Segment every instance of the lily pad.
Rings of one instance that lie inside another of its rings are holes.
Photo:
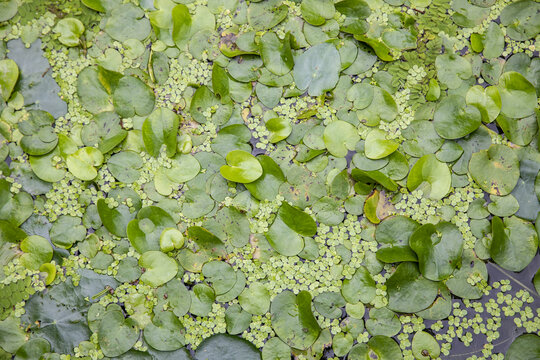
[[[84,24],[79,20],[75,18],[62,18],[57,24],[54,29],[54,32],[60,35],[58,39],[61,43],[69,47],[77,46],[80,44],[79,40],[81,36],[85,30]]]
[[[19,75],[19,69],[17,65],[13,60],[9,59],[0,60],[0,94],[4,100],[4,101],[8,101],[15,86],[17,82]]]
[[[353,150],[360,139],[360,137],[355,127],[344,121],[339,120],[332,122],[324,129],[323,138],[325,146],[331,154],[337,157],[345,157],[349,150]]]
[[[518,272],[524,269],[532,260],[537,251],[538,245],[538,236],[532,224],[514,216],[504,219],[504,223],[500,218],[495,216],[492,220],[492,242],[489,252],[494,261],[503,268],[512,271]]]
[[[485,191],[491,194],[499,196],[507,195],[513,190],[517,183],[519,178],[519,161],[516,155],[512,149],[506,146],[498,144],[494,144],[486,150],[482,150],[473,154],[469,163],[469,170],[472,177],[479,186]]]
[[[152,323],[146,326],[144,330],[144,338],[147,343],[155,349],[162,351],[172,351],[181,348],[185,343],[184,335],[185,331],[183,326],[179,319],[170,311],[163,311],[156,314],[152,320]]]
[[[135,344],[139,337],[139,332],[135,325],[134,319],[129,318],[125,319],[121,311],[117,310],[111,310],[104,314],[99,326],[98,335],[98,341],[101,349],[106,357],[115,357],[121,355],[129,350]]]
[[[502,74],[499,79],[499,83],[497,86],[500,94],[502,105],[501,110],[501,114],[513,118],[522,118],[533,114],[537,105],[537,96],[535,87],[520,73],[514,71],[510,71]]]
[[[295,63],[293,73],[296,85],[301,90],[308,90],[309,96],[318,96],[322,94],[326,91],[332,90],[337,84],[341,67],[339,52],[336,50],[335,46],[329,43],[323,43],[311,47],[295,59]]]
[[[141,275],[140,280],[145,283],[153,287],[157,287],[163,285],[176,276],[178,269],[178,265],[174,259],[159,251],[148,251],[143,253],[139,260],[139,266],[145,269],[144,273]]]
[[[438,291],[438,286],[436,282],[424,278],[420,272],[417,264],[410,262],[402,262],[396,269],[393,275],[386,282],[388,298],[388,308],[397,312],[412,313],[423,310],[430,306],[436,298]]]
[[[412,168],[407,179],[407,188],[411,191],[418,189],[422,190],[424,194],[430,198],[437,200],[442,199],[449,192],[451,184],[451,176],[447,165],[437,160],[434,154],[428,154],[419,159]]]
[[[262,175],[263,171],[262,167],[258,160],[254,156],[247,152],[240,150],[233,150],[227,154],[226,159],[228,165],[225,165],[220,168],[220,172],[225,179],[240,183],[250,183],[258,179]]]
[[[447,222],[441,222],[436,225],[428,224],[423,225],[416,230],[411,236],[409,242],[410,246],[418,256],[419,269],[425,278],[435,281],[443,280],[449,277],[460,263],[463,244],[463,238],[458,228],[454,224]]]
[[[400,144],[395,141],[386,139],[386,134],[383,130],[374,129],[367,135],[365,145],[365,154],[367,158],[374,160],[380,159],[385,157],[396,151]]]
[[[278,337],[291,347],[304,350],[310,347],[317,339],[321,330],[311,310],[312,303],[310,293],[306,291],[301,291],[298,295],[294,295],[291,291],[286,290],[277,295],[273,300],[270,309],[272,316],[272,326]]]
[[[475,131],[482,124],[482,116],[479,109],[476,107],[471,105],[467,105],[465,98],[456,95],[452,95],[443,99],[435,111],[433,120],[436,132],[443,138],[448,139],[456,139],[461,138]]]

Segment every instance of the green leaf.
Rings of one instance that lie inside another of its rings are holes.
[[[401,329],[401,323],[396,314],[392,311],[385,307],[383,308],[372,308],[369,312],[369,318],[365,322],[366,330],[373,336],[382,335],[390,337],[397,335]]]
[[[123,151],[116,154],[110,157],[107,163],[107,167],[113,176],[118,180],[124,183],[132,183],[138,180],[140,176],[140,172],[138,171],[143,165],[143,160],[136,152],[132,151]]]
[[[58,143],[58,137],[51,125],[54,125],[54,117],[45,111],[39,110],[30,110],[28,120],[22,121],[19,125],[19,131],[24,135],[20,142],[21,147],[27,154],[37,156],[46,154],[52,151]]]
[[[412,168],[407,179],[407,188],[411,191],[418,189],[422,190],[424,194],[431,199],[440,200],[449,192],[451,184],[451,176],[447,165],[437,160],[434,154],[428,154],[419,159]]]
[[[399,147],[399,143],[393,140],[386,140],[386,134],[383,130],[375,129],[370,131],[366,137],[365,144],[365,154],[367,158],[375,160],[383,158],[389,155],[395,151]]]
[[[86,235],[86,228],[81,224],[81,220],[80,218],[67,215],[62,215],[54,222],[50,230],[50,237],[52,242],[55,246],[63,248],[68,249],[74,244],[78,241],[82,241]]]
[[[312,25],[317,26],[323,25],[328,19],[332,19],[335,13],[334,2],[330,0],[304,0],[301,4],[300,8],[302,16],[306,22]]]
[[[540,337],[535,334],[522,334],[515,339],[510,346],[507,351],[505,357],[506,360],[531,360],[540,357]]]
[[[539,26],[538,18],[536,15],[540,8],[539,3],[530,0],[526,0],[509,4],[501,11],[500,18],[501,24],[506,27],[506,34],[512,39],[518,41],[525,41],[535,36],[540,31]]]
[[[492,243],[489,251],[492,258],[498,265],[507,270],[518,272],[524,269],[533,260],[538,248],[538,235],[533,225],[514,216],[504,219],[504,223],[500,218],[495,216],[492,220]]]
[[[178,4],[173,8],[172,13],[173,26],[172,35],[174,42],[178,48],[182,48],[185,43],[189,40],[189,35],[191,30],[192,24],[192,18],[186,5],[182,4]]]
[[[272,143],[276,143],[282,140],[287,138],[291,133],[293,128],[289,120],[284,118],[272,118],[267,121],[265,125],[270,133],[268,140]]]
[[[502,103],[501,114],[513,118],[522,118],[533,114],[537,105],[537,96],[535,87],[522,75],[519,73],[514,71],[510,71],[502,74],[499,79],[497,87],[499,91]]]
[[[263,169],[263,174],[256,180],[250,183],[245,184],[246,187],[252,195],[254,197],[259,200],[273,200],[278,194],[280,185],[285,182],[285,177],[281,169],[275,161],[271,157],[264,155],[257,156],[257,158]]]
[[[291,291],[285,290],[279,294],[273,299],[270,310],[272,315],[272,326],[278,337],[290,346],[301,350],[305,350],[311,346],[317,339],[321,330],[311,310],[311,296],[309,292],[305,291],[301,291],[298,295],[294,295]]]
[[[368,270],[364,266],[360,266],[351,278],[343,280],[341,292],[344,298],[348,303],[355,304],[360,301],[363,303],[369,303],[375,298],[376,292],[376,284]]]
[[[423,277],[415,263],[409,262],[403,262],[398,266],[393,274],[386,282],[388,298],[388,308],[396,312],[411,313],[423,310],[430,306],[436,298],[438,291],[438,284]]]
[[[93,121],[83,127],[81,134],[81,139],[86,146],[90,146],[97,147],[104,155],[112,150],[125,139],[127,135],[127,131],[122,128],[119,116],[111,112],[103,112],[95,116]]]
[[[150,21],[144,16],[145,14],[142,9],[132,4],[128,3],[117,6],[108,13],[107,20],[105,24],[105,30],[108,35],[114,39],[123,42],[130,39],[144,40],[149,34],[151,30]]]
[[[91,113],[95,114],[107,111],[114,111],[113,101],[110,92],[110,90],[108,91],[100,80],[98,70],[93,67],[87,67],[80,72],[77,79],[77,93],[83,107]]]
[[[348,359],[355,360],[375,358],[379,360],[399,360],[403,358],[400,347],[392,338],[386,336],[378,335],[371,338],[367,343],[368,344],[361,343],[354,346],[348,356]]]
[[[237,281],[235,272],[233,268],[228,264],[222,261],[216,261],[218,260],[205,263],[202,268],[202,273],[206,280],[212,283],[212,287],[216,295],[221,295],[226,293],[233,288]]]
[[[449,290],[456,296],[466,299],[479,299],[484,295],[481,289],[476,286],[470,284],[467,280],[479,277],[484,280],[488,281],[488,273],[487,268],[484,262],[476,257],[475,253],[470,249],[464,249],[460,265],[451,278],[447,279],[446,284]]]
[[[68,47],[73,47],[79,45],[79,39],[85,30],[84,24],[80,20],[76,18],[64,18],[59,20],[54,29],[54,32],[60,35],[58,39],[62,44]]]
[[[25,333],[20,326],[20,320],[14,316],[10,316],[0,322],[0,347],[6,351],[11,353],[15,353],[26,341]]]
[[[26,360],[41,359],[44,354],[50,352],[51,347],[48,341],[44,339],[40,338],[32,338],[17,350],[14,360]]]
[[[98,149],[91,147],[83,147],[72,154],[68,156],[66,162],[68,169],[73,175],[82,180],[87,181],[93,180],[97,175],[97,171],[95,167],[101,165],[104,159],[103,155]]]
[[[228,165],[225,165],[220,168],[221,175],[227,180],[240,183],[250,183],[258,179],[262,175],[263,171],[262,167],[258,160],[254,156],[247,152],[240,150],[233,150],[227,154],[226,159]]]
[[[222,103],[207,86],[201,86],[196,91],[191,101],[190,112],[194,120],[201,124],[205,123],[209,121],[217,125],[225,124],[231,116],[233,108],[232,102]]]
[[[178,265],[174,259],[159,251],[146,251],[139,259],[139,266],[145,269],[145,272],[141,275],[140,280],[145,283],[153,287],[159,287],[175,277],[178,271]]]
[[[420,226],[416,221],[404,216],[398,215],[387,218],[379,224],[375,230],[375,238],[378,243],[382,245],[376,254],[378,260],[389,263],[405,261],[417,261],[417,257],[413,250],[409,247],[409,238]]]
[[[482,124],[482,115],[477,107],[466,104],[465,98],[454,94],[443,99],[435,111],[433,120],[436,132],[443,138],[448,139],[456,139],[461,138],[475,131]]]
[[[212,305],[215,300],[215,294],[212,288],[204,284],[200,283],[194,286],[191,292],[191,304],[189,312],[194,315],[199,316],[207,316],[212,309]]]
[[[254,360],[260,360],[260,352],[253,344],[239,337],[222,334],[216,334],[204,340],[197,349],[195,355],[197,359],[214,360],[231,359]]]
[[[38,270],[42,264],[47,263],[51,261],[53,256],[53,250],[51,245],[48,240],[40,236],[36,235],[31,236],[27,237],[20,243],[20,249],[25,253],[21,255],[20,260],[24,267],[31,270]]]
[[[121,117],[126,118],[132,117],[136,115],[141,116],[145,116],[151,113],[154,108],[155,98],[154,91],[138,78],[131,76],[124,76],[119,80],[117,85],[114,90],[113,99],[115,110]]]
[[[383,61],[389,62],[394,60],[394,57],[389,47],[383,42],[373,38],[366,36],[362,34],[355,34],[354,37],[355,39],[368,45],[372,48],[376,55]]]
[[[155,206],[148,206],[141,209],[137,214],[137,218],[130,221],[127,227],[127,235],[133,247],[141,254],[151,250],[160,250],[160,237],[163,231],[167,228],[175,227],[176,225],[173,219],[166,211],[159,207]]]
[[[267,32],[260,38],[260,51],[261,57],[265,66],[268,70],[276,75],[284,75],[290,72],[294,65],[293,56],[291,50],[291,35],[288,33],[283,40],[280,40],[274,32]]]
[[[135,344],[139,337],[139,332],[133,319],[129,318],[125,319],[123,313],[118,310],[110,310],[104,314],[99,326],[98,335],[98,343],[105,356],[110,357],[115,357],[121,355],[131,349]]]
[[[17,65],[13,60],[9,59],[0,60],[0,93],[4,101],[8,101],[15,86],[17,82],[19,75],[19,69]],[[0,3],[0,8],[2,5]]]
[[[179,116],[167,108],[156,108],[144,122],[142,128],[142,133],[143,139],[147,152],[151,155],[155,157],[159,156],[162,145],[166,145],[166,153],[168,157],[172,157],[176,153],[177,143],[177,135],[179,123]]]
[[[458,228],[454,224],[447,222],[439,222],[437,225],[427,224],[421,226],[412,234],[409,240],[410,247],[415,251],[418,256],[419,269],[425,278],[435,281],[443,280],[449,277],[460,263],[463,244],[463,238]]]
[[[451,89],[456,89],[461,85],[463,80],[469,79],[472,75],[472,67],[470,62],[466,59],[456,54],[446,53],[445,54],[437,56],[435,64],[439,81]]]
[[[228,75],[225,69],[214,62],[212,69],[212,88],[216,95],[218,95],[223,103],[228,102],[230,98],[229,95],[230,80]]]
[[[2,22],[6,21],[10,19],[16,15],[18,10],[18,4],[17,0],[5,0],[7,1],[0,2],[0,22]]]
[[[272,28],[282,22],[287,17],[288,11],[288,7],[279,0],[269,0],[267,1],[250,3],[247,12],[247,16],[248,24],[253,27],[254,30],[258,31]]]
[[[265,235],[273,249],[279,253],[286,256],[292,256],[297,255],[304,249],[304,242],[303,237],[290,228],[282,219],[281,217],[277,217],[274,221]]]
[[[321,95],[325,92],[333,89],[337,84],[341,67],[339,54],[334,45],[327,43],[321,43],[310,48],[306,51],[296,58],[293,73],[294,79],[297,87],[303,91],[307,89],[310,96],[317,96]]]
[[[127,205],[121,204],[115,208],[110,207],[104,199],[99,199],[97,205],[98,213],[102,222],[106,229],[116,236],[123,237],[127,237],[127,227],[129,222],[134,219],[137,214],[137,212],[141,207],[141,201],[137,194],[133,191],[128,190],[127,193],[119,194],[118,199],[114,199],[119,202],[124,201],[129,198],[134,204],[132,212]],[[111,193],[109,193],[109,197],[113,197]]]
[[[324,143],[329,152],[336,157],[345,157],[349,150],[353,150],[360,139],[356,128],[349,123],[340,120],[336,120],[327,125],[324,130],[323,137]]]
[[[466,104],[475,106],[480,111],[483,123],[489,123],[496,119],[500,112],[502,104],[498,89],[494,86],[489,86],[485,88],[479,85],[475,85],[468,90],[466,96]]]
[[[288,360],[291,354],[291,350],[289,346],[278,338],[273,336],[272,338],[268,339],[264,345],[262,351],[262,360]]]
[[[414,336],[412,342],[412,352],[416,359],[423,360],[428,360],[440,357],[440,347],[436,339],[428,333],[424,331],[418,331]]]
[[[264,315],[268,310],[270,306],[270,293],[264,284],[259,282],[255,282],[250,284],[248,288],[245,288],[243,292],[239,295],[238,300],[242,308],[249,313],[255,315]]]
[[[146,326],[143,333],[145,341],[156,350],[163,351],[171,351],[176,350],[184,346],[185,342],[184,336],[185,330],[178,317],[170,311],[157,312],[152,320],[152,323]]]
[[[485,191],[491,194],[501,196],[507,195],[513,190],[517,183],[519,178],[519,161],[517,156],[512,149],[504,145],[494,144],[486,150],[482,150],[473,154],[469,163],[469,170],[470,174],[477,184]]]

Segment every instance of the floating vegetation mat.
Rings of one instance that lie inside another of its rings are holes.
[[[0,360],[122,359],[127,360],[414,360],[540,360],[540,261],[539,248],[540,172],[540,59],[540,2],[531,0],[0,0]]]

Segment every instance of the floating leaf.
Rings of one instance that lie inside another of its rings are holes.
[[[513,150],[506,146],[498,144],[494,144],[486,150],[482,150],[473,154],[469,164],[469,170],[472,177],[479,186],[485,191],[491,194],[501,196],[508,195],[515,187],[519,178],[519,161]]]
[[[151,250],[160,250],[160,237],[163,231],[167,228],[175,227],[175,223],[171,216],[166,211],[159,207],[153,206],[148,206],[143,208],[137,213],[137,218],[130,221],[127,227],[127,236],[135,249],[141,254]]]
[[[59,20],[57,24],[54,29],[54,32],[60,35],[58,39],[61,43],[69,47],[79,46],[79,39],[85,30],[84,24],[79,20],[75,18],[64,18]]]
[[[74,153],[68,156],[66,163],[70,172],[78,178],[86,181],[93,180],[97,175],[97,171],[95,167],[101,165],[104,158],[102,153],[98,149],[91,147],[85,147],[78,150]]]
[[[254,156],[247,152],[240,150],[235,150],[228,153],[226,157],[227,165],[221,166],[220,171],[221,175],[228,180],[240,183],[250,183],[258,179],[262,175],[263,171],[262,167],[258,160]]]
[[[309,96],[318,96],[322,94],[326,91],[331,90],[335,87],[339,79],[338,75],[341,67],[339,54],[334,45],[327,43],[322,43],[312,47],[296,58],[293,73],[296,85],[301,90],[308,90]]]
[[[321,330],[311,310],[311,296],[309,292],[305,291],[301,291],[298,295],[294,295],[291,291],[285,290],[279,294],[273,299],[270,310],[272,314],[272,326],[279,338],[293,348],[304,350],[310,347],[317,339]]]
[[[172,351],[181,348],[185,343],[184,335],[185,331],[182,324],[176,315],[169,311],[164,311],[156,313],[152,321],[152,323],[146,326],[144,330],[144,338],[147,343],[155,349],[162,351]]]
[[[451,184],[451,176],[447,165],[437,160],[434,154],[428,154],[419,159],[412,168],[407,179],[407,188],[411,191],[415,190],[419,188],[430,198],[438,200],[443,198],[449,192]]]
[[[492,220],[492,241],[490,249],[490,254],[494,261],[503,268],[512,271],[518,272],[524,269],[532,260],[537,251],[538,245],[538,236],[532,224],[513,216],[505,219],[504,223],[499,217],[495,216]]]
[[[416,359],[427,360],[439,357],[440,353],[440,347],[436,339],[428,333],[424,331],[418,331],[414,336],[412,342],[412,352]]]
[[[0,60],[0,93],[3,99],[7,102],[10,97],[13,90],[17,82],[19,75],[19,69],[17,65],[13,60],[9,59]]]
[[[206,339],[198,346],[196,353],[196,357],[200,359],[213,360],[232,359],[255,360],[259,360],[261,355],[258,349],[249,342],[239,337],[222,334],[217,334]]]
[[[389,303],[388,308],[397,312],[412,313],[423,310],[432,304],[437,295],[438,289],[437,283],[424,278],[421,274],[416,264],[411,262],[402,262],[396,269],[393,275],[386,282]]]
[[[177,135],[179,123],[179,117],[175,113],[168,109],[164,108],[156,108],[143,123],[142,132],[143,139],[147,152],[151,155],[155,157],[159,156],[162,145],[166,145],[166,153],[168,157],[172,157],[176,153],[177,143]]]
[[[399,147],[399,143],[395,141],[386,139],[386,133],[381,130],[375,129],[368,133],[365,142],[365,149],[364,151],[367,158],[375,160],[383,158],[389,155],[395,151]]]
[[[446,222],[441,222],[436,225],[428,224],[423,225],[416,230],[411,236],[409,240],[410,247],[415,251],[418,256],[419,269],[425,278],[435,281],[443,280],[449,277],[460,263],[463,244],[463,238],[458,228],[454,224]]]
[[[292,126],[288,119],[281,118],[274,118],[267,121],[265,125],[270,132],[268,139],[271,143],[276,143],[287,138],[291,134],[292,130]]]
[[[278,39],[277,35],[273,32],[267,32],[261,37],[260,44],[260,49],[261,57],[266,68],[271,72],[277,75],[284,75],[290,72],[294,66],[294,62],[290,44],[291,40],[290,34],[287,34],[283,40]]]
[[[174,259],[159,251],[148,251],[143,253],[139,260],[139,265],[146,270],[140,277],[141,281],[148,284],[153,287],[157,287],[164,284],[173,278],[178,273],[178,265]]]
[[[353,150],[360,139],[356,128],[349,123],[338,120],[330,123],[324,130],[323,138],[325,146],[331,154],[337,157],[345,157],[349,150]]]
[[[540,337],[535,334],[522,334],[515,339],[506,352],[505,359],[510,360],[521,360],[532,359],[540,357]]]
[[[464,98],[456,95],[452,96],[449,96],[443,99],[435,111],[433,120],[436,132],[443,138],[448,139],[456,139],[461,138],[475,131],[482,124],[482,116],[478,108],[471,105],[467,105]]]
[[[100,323],[98,333],[98,339],[99,345],[105,356],[114,357],[121,355],[131,349],[139,337],[139,332],[136,327],[134,319],[129,318],[125,319],[121,311],[117,310],[112,310],[105,313]]]
[[[33,270],[38,270],[42,264],[50,262],[52,258],[53,254],[53,250],[51,245],[48,240],[40,236],[36,235],[31,236],[27,237],[21,242],[20,247],[24,254],[20,258],[21,263],[28,269]]]
[[[512,118],[522,118],[533,114],[537,105],[537,96],[535,87],[522,75],[520,73],[513,71],[506,72],[500,76],[499,83],[497,87],[499,91],[502,103],[501,114],[505,115]]]

